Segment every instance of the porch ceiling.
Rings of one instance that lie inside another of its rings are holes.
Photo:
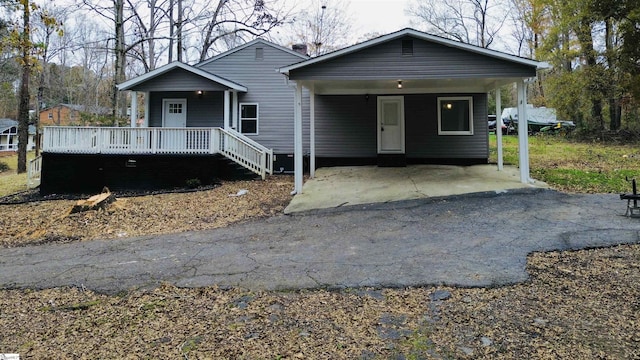
[[[299,81],[301,85],[309,89],[313,89],[316,94],[325,95],[373,94],[387,94],[391,93],[398,94],[427,93],[483,93],[495,89],[495,87],[514,83],[522,78],[445,78],[441,79],[425,79],[361,80],[313,80]],[[398,81],[402,81],[402,88],[398,89]]]

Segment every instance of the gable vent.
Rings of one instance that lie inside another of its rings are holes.
[[[263,60],[264,58],[264,49],[262,48],[256,48],[255,51],[255,60]]]
[[[405,56],[412,56],[413,54],[414,49],[413,48],[413,40],[409,39],[410,40],[402,40],[402,55]]]

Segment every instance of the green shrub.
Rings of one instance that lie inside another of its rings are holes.
[[[10,169],[9,165],[4,162],[0,162],[0,172],[2,172],[9,171]]]

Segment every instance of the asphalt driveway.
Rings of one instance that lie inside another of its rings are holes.
[[[166,282],[185,287],[216,285],[274,290],[328,287],[388,286],[392,287],[443,284],[470,286],[502,285],[526,280],[526,254],[536,251],[577,249],[640,242],[640,219],[624,217],[625,204],[615,195],[575,195],[540,189],[521,189],[502,192],[492,192],[365,205],[347,206],[336,209],[284,215],[214,230],[157,236],[0,249],[0,288],[44,288],[64,286],[78,286],[109,293],[131,289],[149,289]]]

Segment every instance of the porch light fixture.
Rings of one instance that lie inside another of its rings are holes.
[[[448,103],[445,105],[446,109],[451,110],[452,108],[452,104],[450,103]]]
[[[398,80],[397,84],[397,88],[400,89],[404,88],[403,87],[402,82],[402,80]]]
[[[202,90],[198,90],[197,93],[198,96],[201,97],[203,96],[204,92]]]

